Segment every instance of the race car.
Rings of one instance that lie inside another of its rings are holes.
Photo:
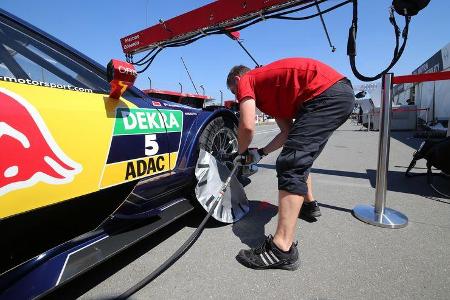
[[[207,111],[151,97],[134,87],[129,88],[118,100],[109,97],[110,88],[105,68],[62,42],[3,10],[0,10],[0,230],[1,234],[0,279],[0,298],[9,299],[33,298],[45,294],[194,209],[193,189],[196,183],[194,171],[200,148],[206,150],[227,165],[237,151],[237,117],[227,109]]]

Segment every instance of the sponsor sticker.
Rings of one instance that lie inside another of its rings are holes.
[[[163,103],[163,105],[167,107],[178,108],[186,108],[186,105],[173,103],[167,102],[169,103]]]
[[[88,88],[79,87],[70,85],[71,84],[61,84],[32,80],[28,78],[26,79],[19,78],[6,76],[0,76],[0,81],[4,81],[8,82],[17,83],[36,86],[54,88],[67,90],[71,91],[75,91],[89,93],[93,93],[93,90]]]
[[[103,188],[115,185],[128,181],[137,179],[172,170],[175,168],[177,158],[179,149],[179,142],[173,150],[167,140],[176,140],[181,138],[183,127],[183,112],[179,110],[164,109],[118,108],[116,111],[116,117],[110,149],[99,188]]]
[[[49,184],[66,184],[72,182],[76,174],[82,172],[82,166],[78,163],[72,160],[59,146],[53,137],[43,119],[35,107],[22,97],[4,88],[0,88],[0,147],[2,154],[0,161],[0,196],[4,195],[15,190],[27,188],[32,186],[39,182],[43,182]]]

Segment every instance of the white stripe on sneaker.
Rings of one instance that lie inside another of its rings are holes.
[[[270,250],[268,252],[271,256],[275,262],[279,262],[279,260],[274,253]]]
[[[260,254],[260,257],[266,266],[268,266],[269,265],[263,255],[264,254]]]
[[[270,264],[274,264],[274,262],[271,257],[267,252],[263,252],[263,254],[267,259],[270,263]]]

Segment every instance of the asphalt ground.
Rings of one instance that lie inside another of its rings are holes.
[[[301,266],[297,271],[270,270],[258,271],[243,267],[234,259],[240,249],[258,245],[264,238],[264,234],[274,233],[277,222],[277,187],[275,163],[279,150],[260,161],[258,173],[252,177],[252,183],[245,188],[251,207],[250,213],[243,220],[231,225],[210,224],[189,251],[168,270],[147,286],[135,294],[131,299],[382,299],[450,299],[450,206],[448,200],[439,197],[427,186],[425,177],[405,178],[403,174],[410,161],[412,154],[421,141],[411,138],[412,132],[394,132],[391,141],[391,150],[388,181],[387,206],[408,215],[409,225],[401,229],[389,229],[372,226],[359,221],[351,213],[352,208],[358,204],[372,204],[374,200],[378,142],[378,132],[367,132],[348,122],[335,132],[312,168],[313,188],[316,199],[321,203],[322,216],[317,220],[298,220],[296,237],[299,243]],[[174,252],[189,236],[201,221],[201,214],[191,214],[174,223],[157,234],[148,238],[78,278],[52,296],[58,298],[103,299],[117,296],[149,274]],[[263,147],[277,132],[276,126],[258,126],[253,145]],[[423,173],[425,164],[420,161],[412,172]],[[437,184],[449,191],[448,181],[438,180]]]

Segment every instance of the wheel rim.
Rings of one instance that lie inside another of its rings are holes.
[[[233,155],[238,151],[238,146],[237,139],[233,131],[229,128],[225,127],[220,129],[214,136],[213,141],[211,148],[211,154],[217,159],[223,163],[225,163],[228,167],[232,167],[232,159]]]

